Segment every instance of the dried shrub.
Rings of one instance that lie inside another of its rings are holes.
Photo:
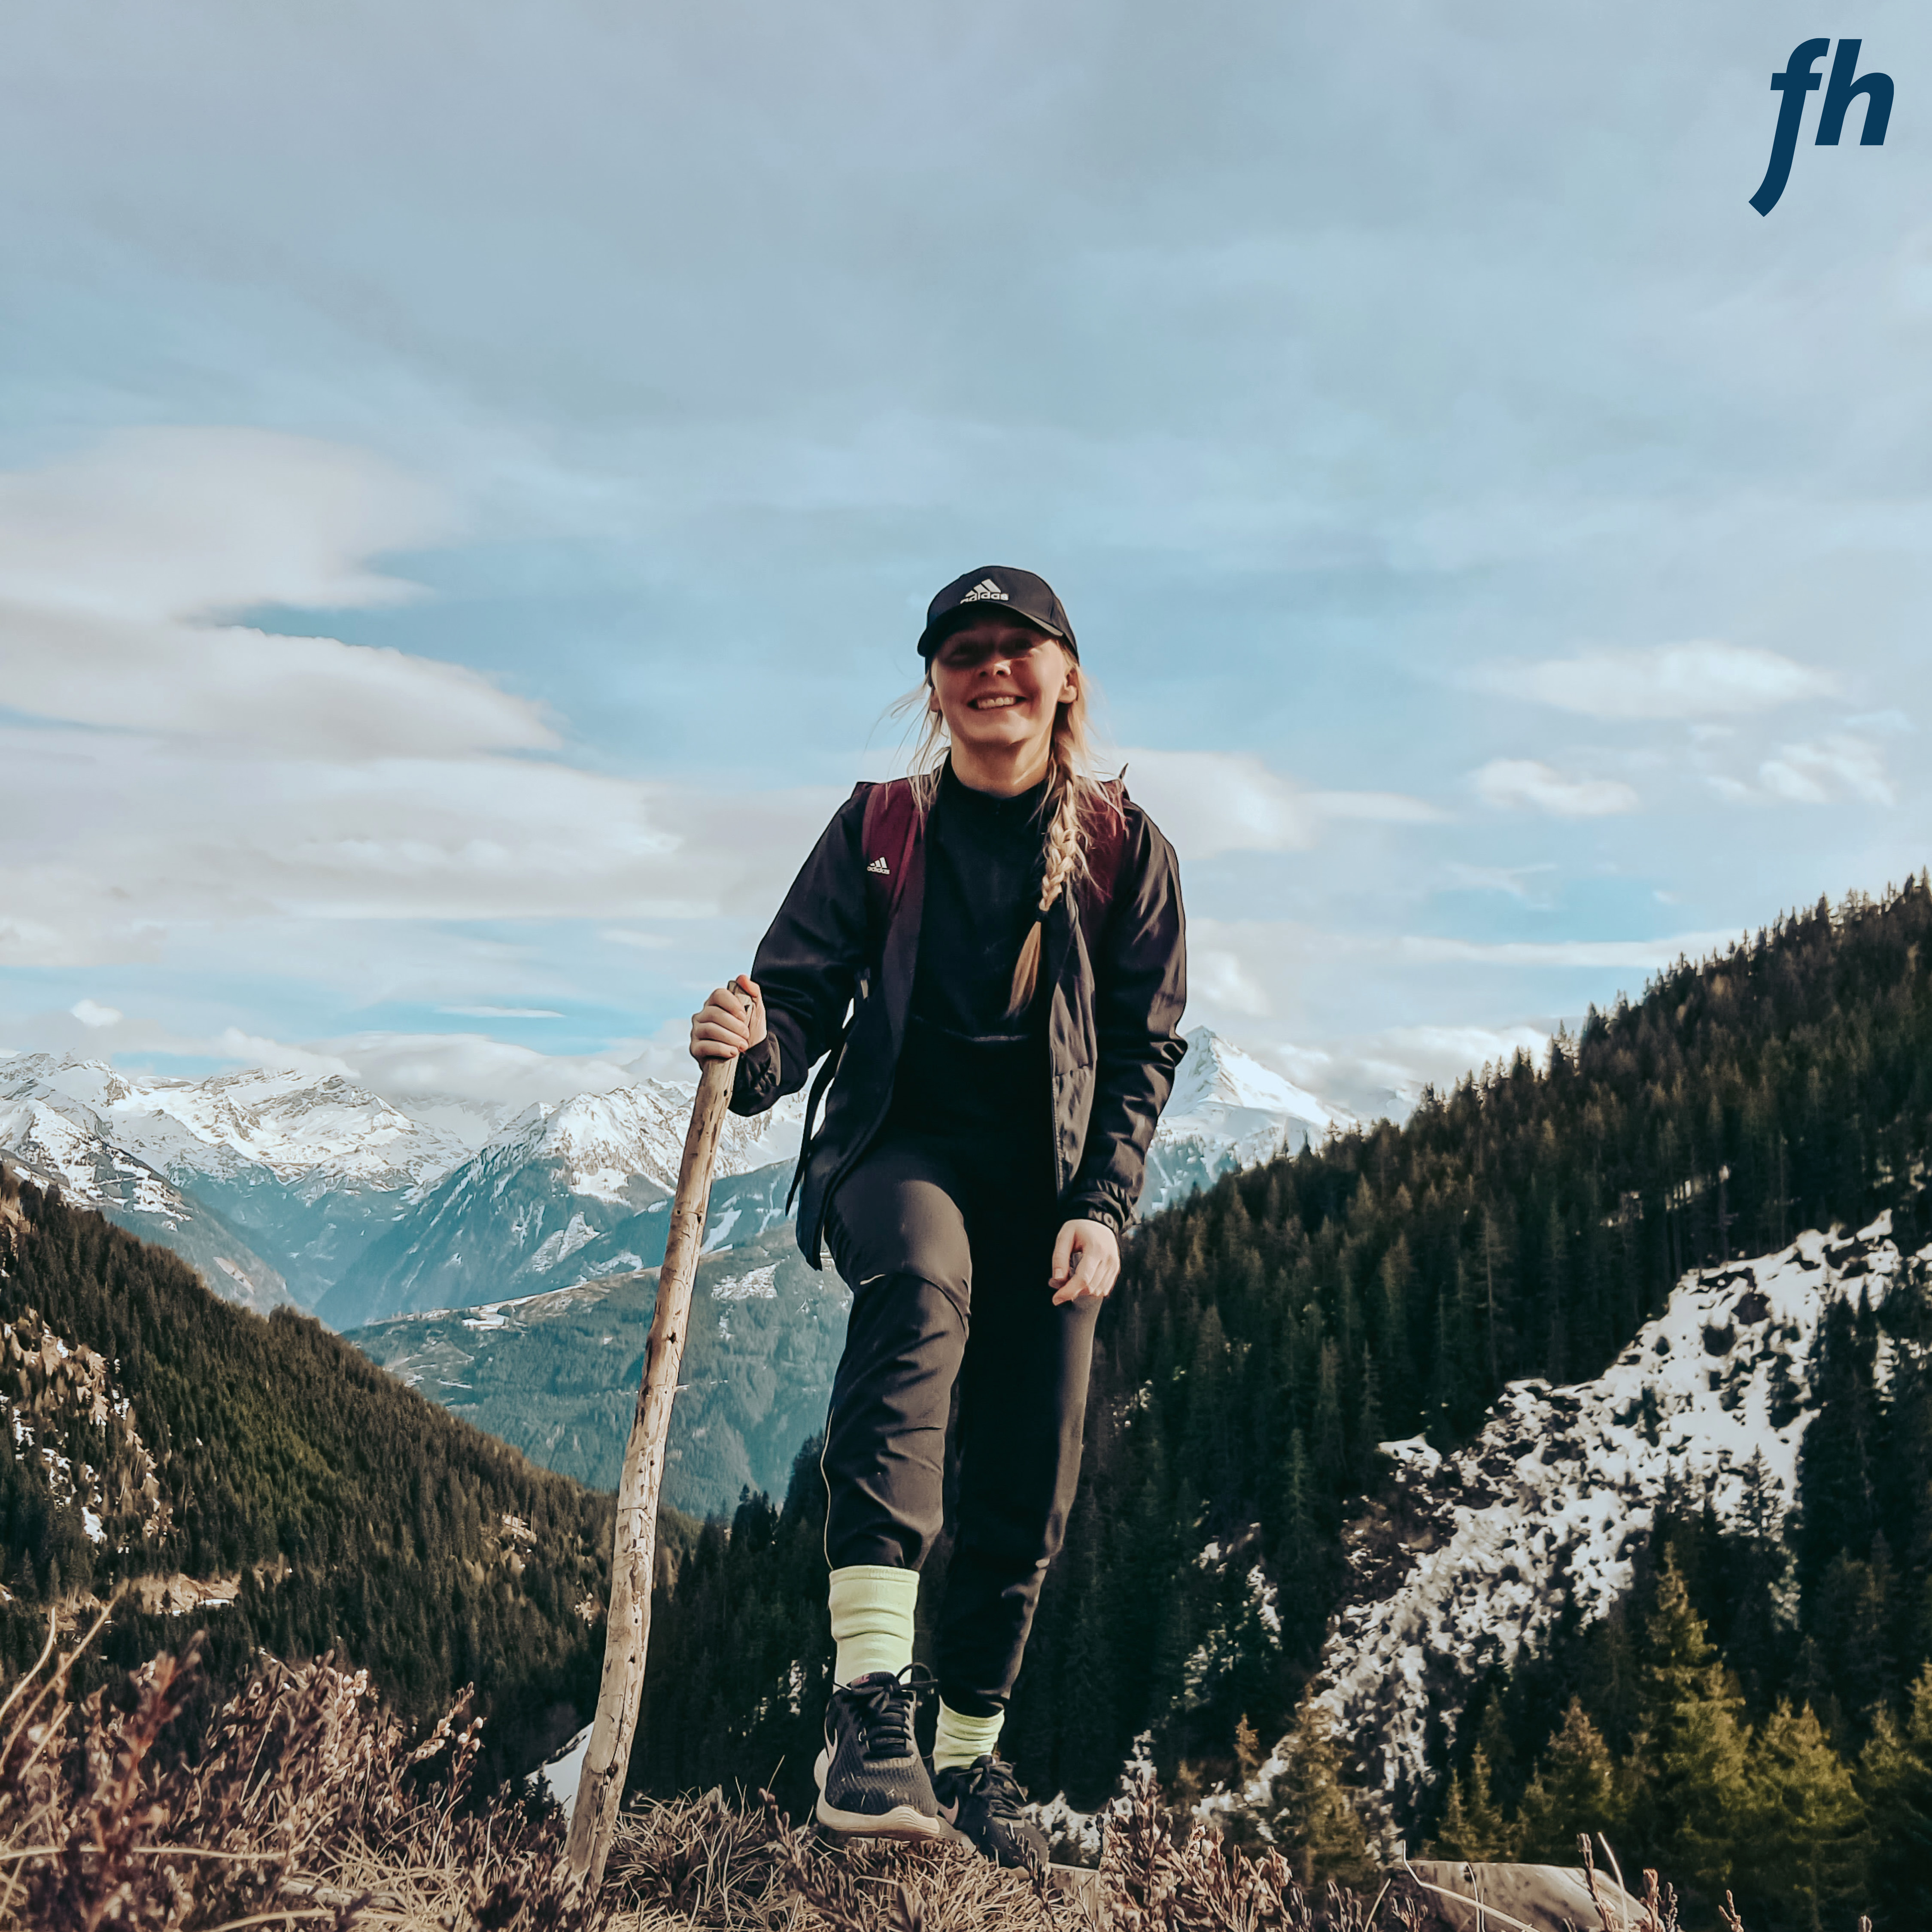
[[[53,1628],[40,1659],[0,1705],[0,1928],[85,1932],[108,1925],[172,1932],[227,1932],[254,1924],[476,1928],[476,1932],[570,1932],[584,1921],[551,1883],[562,1838],[555,1817],[520,1804],[466,1804],[481,1725],[460,1706],[418,1741],[380,1706],[364,1673],[346,1673],[327,1659],[294,1670],[266,1660],[206,1726],[195,1724],[198,1639],[178,1658],[158,1656],[118,1688],[74,1701],[67,1695],[73,1664],[105,1622],[105,1612],[73,1651],[56,1656]]]

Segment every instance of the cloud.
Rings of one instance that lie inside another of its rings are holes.
[[[69,965],[163,957],[182,940],[217,926],[244,929],[299,922],[310,936],[286,942],[308,968],[328,949],[314,922],[664,920],[768,916],[799,862],[802,826],[823,823],[840,800],[837,787],[720,795],[578,770],[559,763],[490,757],[355,760],[280,758],[251,748],[220,756],[169,739],[0,724],[0,815],[40,828],[35,840],[0,849],[0,965]]]
[[[1832,695],[1839,688],[1834,676],[1769,650],[1712,641],[1628,649],[1600,649],[1567,658],[1492,664],[1479,669],[1472,680],[1479,688],[1606,720],[1687,719],[1746,714]]]
[[[25,605],[128,619],[204,618],[262,605],[335,610],[396,603],[417,596],[414,586],[369,568],[371,556],[441,539],[453,532],[453,520],[436,492],[363,451],[258,429],[188,428],[123,430],[82,455],[37,470],[0,474],[0,592]]]
[[[248,1065],[288,1069],[314,1076],[339,1075],[386,1097],[436,1096],[512,1108],[561,1100],[583,1092],[611,1090],[644,1076],[632,1063],[634,1056],[656,1052],[657,1042],[614,1041],[601,1054],[550,1054],[475,1033],[434,1034],[370,1030],[308,1043],[294,1043],[230,1028],[202,1047],[215,1057]],[[658,1058],[676,1078],[675,1061],[664,1052]],[[679,1039],[688,1034],[688,1022],[682,1022]]]
[[[1486,943],[1432,936],[1407,935],[1396,942],[1400,952],[1406,958],[1420,963],[1468,962],[1489,964],[1562,968],[1660,969],[1673,965],[1681,956],[1696,959],[1732,944],[1741,936],[1736,932],[1690,932],[1654,940]]]
[[[313,922],[711,918],[770,906],[796,864],[798,826],[830,815],[836,788],[713,796],[579,767],[553,756],[560,740],[539,707],[469,669],[400,652],[217,622],[220,613],[266,601],[368,605],[408,593],[369,560],[439,530],[437,508],[418,488],[366,453],[261,433],[176,431],[119,438],[75,464],[0,477],[0,816],[37,832],[0,852],[0,964],[57,966],[167,958],[190,935],[285,928],[284,952],[309,968],[331,950]]]
[[[83,998],[69,1008],[70,1013],[88,1028],[101,1028],[115,1026],[122,1020],[124,1016],[122,1011],[112,1006],[98,1004],[89,998]]]
[[[1264,1017],[1271,1011],[1271,1004],[1265,990],[1236,952],[1214,946],[1190,946],[1188,968],[1191,997],[1246,1017]]]
[[[1516,867],[1487,867],[1451,861],[1445,868],[1450,885],[1462,890],[1498,892],[1525,904],[1546,906],[1552,902],[1548,886],[1537,882],[1558,869],[1554,861],[1543,861]]]
[[[1484,802],[1506,809],[1528,808],[1562,818],[1599,817],[1630,812],[1637,809],[1640,800],[1633,788],[1619,780],[1574,778],[1538,760],[1500,759],[1490,761],[1472,775],[1472,783]]]
[[[1362,1118],[1405,1114],[1416,1105],[1426,1085],[1446,1094],[1462,1078],[1488,1065],[1507,1065],[1519,1051],[1538,1064],[1544,1062],[1554,1023],[1542,1020],[1499,1025],[1403,1025],[1336,1040],[1322,1050],[1282,1043],[1269,1055],[1330,1104],[1344,1106]]]
[[[336,609],[390,603],[416,594],[411,586],[368,567],[370,556],[432,540],[446,525],[424,488],[367,453],[260,431],[176,430],[123,434],[74,463],[0,476],[0,690],[8,709],[32,716],[99,728],[240,742],[299,755],[351,758],[555,749],[560,740],[539,708],[468,668],[314,636],[286,636],[220,618],[263,606]]]
[[[411,1034],[372,1031],[319,1042],[314,1052],[341,1064],[359,1083],[390,1098],[434,1095],[518,1106],[561,1100],[583,1092],[603,1092],[634,1083],[640,1076],[627,1062],[650,1044],[643,1040],[611,1042],[601,1054],[548,1054],[476,1034]]]
[[[1252,754],[1138,748],[1124,752],[1131,790],[1178,850],[1190,859],[1204,859],[1231,851],[1274,852],[1307,850],[1317,842],[1325,820],[1344,819],[1385,823],[1428,823],[1445,815],[1426,802],[1397,794],[1380,792],[1316,792],[1301,790]]]
[[[1766,790],[1780,798],[1798,803],[1824,804],[1847,794],[1871,804],[1888,806],[1896,802],[1896,794],[1878,748],[1859,738],[1839,734],[1816,742],[1785,745],[1760,766],[1759,778]]]
[[[230,1025],[208,1044],[216,1056],[249,1065],[288,1070],[320,1077],[334,1076],[354,1078],[357,1070],[347,1060],[325,1050],[290,1043]]]
[[[501,1019],[520,1021],[559,1020],[565,1016],[561,1012],[548,1009],[484,1006],[444,1006],[438,1008],[439,1012],[449,1016],[489,1019]]]

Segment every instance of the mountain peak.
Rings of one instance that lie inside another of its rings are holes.
[[[1350,1124],[1349,1115],[1324,1103],[1206,1026],[1186,1031],[1190,1050],[1178,1072],[1163,1122],[1178,1124],[1202,1115],[1204,1110],[1237,1109],[1258,1114],[1285,1117],[1316,1133],[1325,1133],[1331,1125]]]
[[[497,1130],[475,1158],[478,1169],[498,1172],[539,1158],[562,1163],[570,1192],[616,1202],[627,1199],[631,1178],[642,1175],[668,1190],[675,1187],[696,1084],[646,1078],[631,1087],[580,1094],[560,1102],[540,1102],[525,1110]],[[715,1172],[725,1176],[788,1157],[796,1150],[802,1105],[794,1097],[754,1120],[728,1115],[718,1146]]]

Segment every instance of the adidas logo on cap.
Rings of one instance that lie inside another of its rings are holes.
[[[1009,593],[1000,587],[994,580],[989,577],[982,580],[961,598],[960,603],[986,600],[1010,601]]]

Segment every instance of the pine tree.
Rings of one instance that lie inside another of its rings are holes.
[[[1526,1861],[1568,1864],[1574,1861],[1580,1834],[1603,1834],[1615,1842],[1622,1834],[1624,1821],[1618,1795],[1616,1762],[1604,1738],[1587,1714],[1580,1699],[1572,1698],[1562,1727],[1550,1742],[1524,1795],[1517,1816],[1516,1854]]]
[[[1432,1857],[1480,1863],[1511,1859],[1516,1856],[1515,1834],[1493,1799],[1487,1754],[1479,1744],[1472,1754],[1466,1778],[1452,1774],[1447,1803],[1430,1851]]]
[[[1234,1734],[1234,1749],[1238,1772],[1244,1786],[1253,1779],[1262,1761],[1258,1733],[1245,1712],[1238,1720]]]
[[[1740,1845],[1738,1889],[1757,1902],[1756,1918],[1777,1932],[1782,1924],[1796,1932],[1820,1932],[1822,1925],[1850,1924],[1864,1898],[1866,1852],[1866,1809],[1850,1768],[1835,1752],[1808,1705],[1794,1714],[1790,1703],[1780,1701],[1750,1744],[1747,1766],[1748,1812]]]
[[[1305,1689],[1286,1745],[1287,1768],[1273,1781],[1273,1825],[1277,1840],[1304,1888],[1333,1877],[1345,1883],[1360,1883],[1372,1869],[1366,1831],[1343,1780],[1342,1763],[1327,1712]]]
[[[1640,1726],[1632,1755],[1639,1782],[1635,1820],[1641,1838],[1685,1883],[1719,1898],[1732,1881],[1735,1825],[1746,1804],[1745,1751],[1748,1734],[1738,1721],[1742,1698],[1708,1641],[1705,1624],[1692,1605],[1673,1555],[1666,1549],[1646,1631],[1645,1655],[1640,1685]]]
[[[1882,1932],[1903,1932],[1923,1922],[1928,1887],[1932,1886],[1932,1664],[1927,1664],[1911,1688],[1903,1726],[1888,1712],[1880,1712],[1859,1762],[1858,1782],[1868,1815],[1871,1843],[1869,1873],[1869,1906]]]

